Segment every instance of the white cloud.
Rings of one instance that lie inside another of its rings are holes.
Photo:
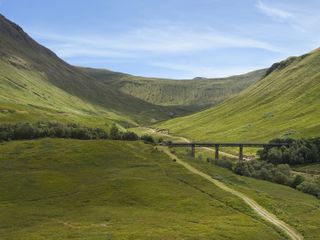
[[[85,35],[79,35],[57,34],[47,33],[43,31],[30,31],[31,35],[42,42],[47,46],[56,52],[62,57],[129,57],[168,54],[178,54],[217,49],[226,48],[252,48],[263,49],[271,51],[280,52],[281,50],[275,46],[266,42],[248,38],[218,32],[211,28],[188,28],[181,26],[157,26],[153,27],[143,28],[133,30],[120,34],[94,36],[89,34]]]
[[[260,0],[256,3],[256,6],[260,11],[269,16],[274,18],[283,19],[287,19],[293,17],[293,14],[289,12],[282,9],[270,6],[267,5]]]

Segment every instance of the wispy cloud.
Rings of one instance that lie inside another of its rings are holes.
[[[256,3],[256,7],[263,13],[273,18],[282,19],[287,19],[293,17],[293,14],[285,10],[278,8],[277,8],[273,6],[269,6],[264,3],[260,0]]]
[[[94,36],[90,35],[68,35],[64,34],[48,33],[44,31],[29,31],[32,35],[52,49],[57,52],[59,56],[68,58],[69,57],[128,57],[167,54],[176,54],[202,51],[225,48],[252,48],[261,49],[278,52],[281,51],[278,47],[263,41],[219,32],[211,28],[188,28],[181,26],[154,26],[156,27],[139,28],[119,34]]]
[[[179,76],[179,78],[185,78],[187,79],[192,78],[197,76],[200,77],[217,78],[222,77],[226,77],[246,73],[254,70],[264,68],[261,66],[257,66],[235,67],[225,66],[227,67],[222,67],[220,66],[219,68],[211,66],[199,66],[192,64],[179,63],[169,62],[155,62],[151,63],[148,63],[152,66],[160,67],[165,69],[179,71],[182,73]]]

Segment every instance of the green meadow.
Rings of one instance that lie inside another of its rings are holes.
[[[0,144],[0,191],[0,238],[5,240],[18,239],[206,239],[250,239],[286,239],[283,235],[257,216],[239,199],[223,191],[199,177],[190,173],[151,146],[140,142],[105,141],[99,140],[91,141],[52,139],[44,139],[32,141],[17,141]],[[307,199],[309,204],[313,204],[311,197],[302,195],[300,199]]]

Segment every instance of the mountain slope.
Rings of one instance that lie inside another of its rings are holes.
[[[0,15],[0,66],[1,70],[0,75],[0,107],[1,111],[0,116],[0,121],[16,121],[32,119],[66,119],[74,120],[91,123],[98,122],[108,125],[110,121],[117,121],[129,125],[133,125],[135,121],[143,123],[148,123],[169,118],[173,115],[181,113],[178,108],[176,113],[174,109],[165,107],[157,106],[117,90],[98,81],[85,74],[77,68],[70,65],[57,57],[54,53],[40,45],[33,40],[17,25],[11,22],[4,17]]]
[[[151,103],[164,106],[179,106],[188,107],[192,110],[199,109],[209,106],[215,105],[220,102],[231,96],[233,96],[253,83],[261,79],[266,73],[266,69],[254,71],[246,74],[224,78],[211,79],[199,78],[191,80],[175,80],[141,77],[99,69],[82,68],[83,71],[90,76],[123,92]]]
[[[320,136],[320,130],[320,48],[310,53],[299,57],[292,57],[284,61],[273,65],[269,70],[265,78],[252,85],[235,97],[215,107],[192,115],[175,119],[157,125],[162,128],[169,128],[171,132],[195,139],[199,139],[229,141],[238,141],[267,140],[276,137],[305,137]]]

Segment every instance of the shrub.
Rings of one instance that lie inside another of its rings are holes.
[[[295,188],[299,185],[305,180],[303,176],[299,175],[296,175],[293,180],[291,184],[292,187]]]
[[[247,177],[251,177],[253,173],[249,168],[247,162],[238,162],[235,167],[234,170],[234,172],[240,175],[247,176]]]
[[[110,130],[110,138],[114,140],[118,140],[121,139],[120,131],[119,131],[118,127],[114,124],[113,124]]]
[[[233,166],[233,165],[232,161],[225,159],[220,159],[216,160],[211,161],[216,165],[227,169],[232,170]]]
[[[290,182],[291,174],[291,170],[289,165],[285,164],[281,164],[277,166],[273,164],[264,162],[263,161],[259,161],[251,160],[253,161],[243,162],[238,162],[234,168],[234,172],[240,175],[261,179],[282,184],[287,184]]]
[[[297,189],[305,193],[311,194],[318,197],[319,199],[320,197],[320,189],[319,185],[316,185],[318,184],[311,182],[305,181],[303,182],[297,186]]]
[[[124,132],[121,137],[122,140],[135,141],[139,139],[139,138],[137,134],[133,132],[127,131],[128,132]]]
[[[279,171],[278,171],[276,172],[275,173],[273,178],[274,182],[275,182],[279,184],[286,185],[290,182],[289,177],[283,173]]]
[[[260,170],[260,171],[257,177],[264,180],[271,181],[273,180],[274,176],[273,176],[271,171],[268,169],[264,167],[263,166]]]
[[[155,142],[152,136],[148,135],[143,135],[142,137],[141,135],[141,140],[143,140],[145,142],[150,143],[154,143]]]

